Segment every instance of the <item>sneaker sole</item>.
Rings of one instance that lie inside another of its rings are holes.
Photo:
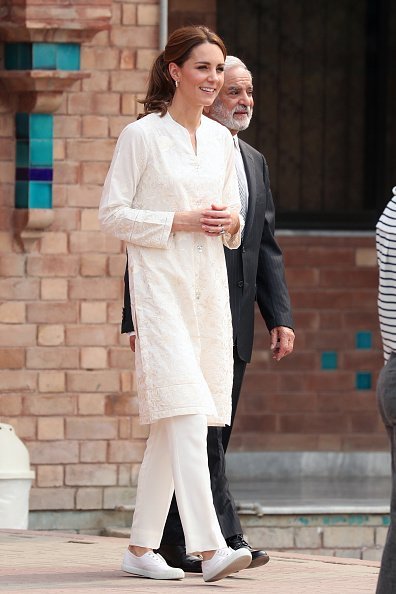
[[[174,571],[154,572],[135,567],[128,565],[122,564],[121,568],[124,572],[138,576],[152,579],[163,580],[180,580],[184,578],[184,572],[180,569],[174,569]]]
[[[247,550],[247,554],[239,556],[226,566],[221,569],[216,573],[212,575],[208,576],[203,576],[204,582],[214,582],[224,578],[231,574],[247,568],[248,568],[252,561],[250,553]]]
[[[258,557],[253,560],[252,561],[248,568],[251,569],[259,567],[264,565],[268,563],[270,559],[268,555],[263,555],[259,557]]]

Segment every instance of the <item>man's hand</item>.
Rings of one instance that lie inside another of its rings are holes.
[[[292,329],[287,327],[279,326],[272,329],[270,333],[271,340],[270,344],[270,348],[273,352],[272,356],[276,361],[280,361],[283,357],[289,355],[293,350],[295,335]]]
[[[135,352],[136,342],[136,335],[130,335],[129,339],[130,347],[133,352]]]

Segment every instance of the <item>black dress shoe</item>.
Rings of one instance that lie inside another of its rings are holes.
[[[269,555],[265,551],[259,550],[253,550],[241,534],[238,534],[233,536],[226,539],[226,542],[229,547],[235,550],[242,548],[247,548],[250,552],[252,556],[252,560],[248,568],[256,568],[265,564],[269,562]]]
[[[187,555],[185,546],[177,545],[171,545],[161,544],[160,548],[154,551],[160,554],[165,560],[169,566],[180,568],[185,572],[202,573],[202,562],[201,558],[193,555]]]

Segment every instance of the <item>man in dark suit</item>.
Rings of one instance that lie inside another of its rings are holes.
[[[226,61],[224,85],[212,106],[208,108],[206,114],[228,128],[234,137],[236,166],[241,202],[241,214],[246,219],[241,246],[236,250],[225,249],[233,327],[234,347],[234,377],[232,395],[232,421],[229,427],[208,427],[208,458],[214,502],[220,525],[228,546],[235,549],[246,547],[253,553],[251,567],[257,567],[268,562],[269,558],[265,551],[253,550],[244,539],[241,526],[225,473],[225,452],[228,445],[246,366],[251,358],[254,329],[254,306],[256,300],[270,334],[270,346],[274,359],[278,361],[293,351],[294,334],[289,295],[285,280],[282,254],[274,236],[274,207],[270,186],[268,168],[264,156],[236,136],[238,132],[247,128],[251,119],[253,108],[253,90],[251,74],[239,59],[229,56]],[[159,551],[170,565],[180,567],[186,571],[201,572],[199,558],[186,554],[182,527],[174,496],[166,523]],[[128,269],[126,269],[122,332],[131,332],[133,328],[130,307]],[[131,335],[130,340],[132,351],[135,345],[135,337]]]

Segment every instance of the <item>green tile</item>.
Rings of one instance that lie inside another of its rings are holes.
[[[29,208],[52,208],[52,184],[47,182],[29,182]]]
[[[29,183],[27,182],[17,181],[15,184],[15,208],[28,208],[29,192]]]
[[[56,69],[57,53],[57,44],[49,43],[33,43],[32,57],[33,69]]]
[[[16,167],[29,167],[29,141],[17,140],[16,145]]]
[[[32,67],[32,43],[6,43],[4,47],[4,52],[5,70],[30,70]]]
[[[45,139],[52,140],[53,136],[53,116],[50,114],[30,114],[30,139]]]
[[[371,349],[372,347],[372,332],[370,331],[360,331],[356,333],[355,342],[357,350],[358,349]]]
[[[356,375],[356,380],[355,384],[357,390],[370,390],[372,386],[372,376],[371,372],[357,372]]]
[[[29,139],[29,113],[17,113],[15,117],[16,129],[16,139]]]
[[[53,144],[52,140],[43,140],[31,139],[30,142],[30,165],[33,167],[48,166],[52,166],[53,160]]]
[[[335,352],[323,352],[321,356],[321,368],[324,370],[332,370],[337,369],[338,364],[337,353]]]
[[[58,44],[57,49],[57,69],[62,70],[80,70],[80,45],[72,43],[64,43],[62,44]]]

